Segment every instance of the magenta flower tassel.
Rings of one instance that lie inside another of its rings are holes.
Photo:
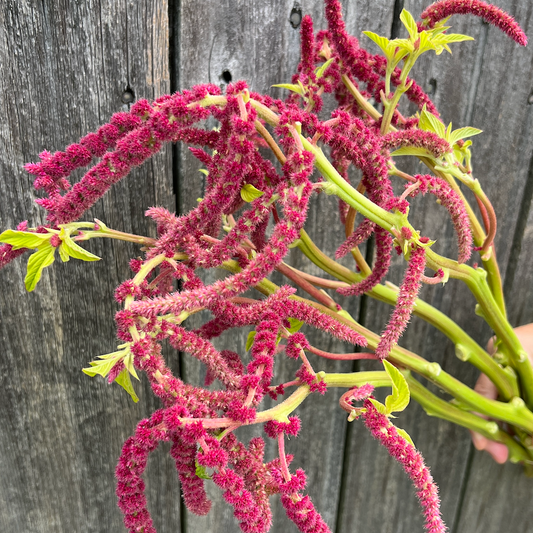
[[[372,273],[362,281],[346,288],[341,288],[337,289],[338,293],[344,296],[353,296],[361,295],[375,287],[383,278],[387,274],[390,264],[391,259],[392,237],[387,231],[377,225],[375,228],[376,244],[376,260],[373,266]]]
[[[458,241],[458,263],[465,263],[470,257],[472,252],[473,240],[472,231],[469,218],[464,204],[458,193],[454,191],[446,181],[441,178],[429,175],[416,175],[415,178],[420,184],[419,188],[411,192],[410,196],[413,197],[420,193],[425,194],[427,191],[437,197],[443,207],[447,209],[452,220]]]
[[[188,510],[197,515],[206,515],[209,511],[211,507],[211,502],[207,497],[204,485],[204,480],[196,474],[195,460],[197,449],[196,443],[192,444],[185,442],[178,435],[173,439],[173,443],[170,453],[174,459],[179,477],[184,502]]]
[[[412,249],[407,269],[398,296],[396,306],[376,349],[376,355],[381,359],[385,359],[404,331],[411,316],[413,308],[421,286],[421,278],[424,272],[426,262],[425,249],[421,247],[417,247]]]
[[[370,238],[375,228],[375,224],[371,221],[369,219],[365,219],[358,227],[344,242],[336,251],[335,256],[338,259],[343,257],[347,254],[354,248],[360,245]]]
[[[526,46],[528,41],[524,32],[517,22],[508,14],[499,8],[495,6],[479,0],[441,0],[433,4],[424,10],[421,16],[424,26],[432,28],[437,22],[455,14],[471,14],[482,18],[488,23],[497,27],[520,45]]]
[[[440,503],[438,495],[438,488],[434,482],[429,470],[425,464],[420,452],[401,435],[384,414],[379,413],[372,403],[367,399],[364,403],[365,411],[362,415],[366,426],[377,440],[386,447],[392,457],[400,463],[412,481],[417,491],[417,496],[423,509],[425,520],[425,528],[428,533],[445,533],[447,529],[440,515]]]
[[[407,146],[423,148],[432,154],[436,158],[440,157],[452,151],[452,149],[447,141],[441,138],[433,132],[420,130],[401,130],[389,133],[382,138],[383,147],[389,149],[394,149]]]

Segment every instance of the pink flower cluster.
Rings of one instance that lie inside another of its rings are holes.
[[[495,6],[479,0],[440,0],[425,9],[421,16],[423,22],[423,26],[431,28],[438,22],[455,14],[471,14],[482,18],[488,23],[497,27],[520,45],[527,46],[527,37],[524,32],[515,20],[507,13]]]
[[[62,152],[40,154],[40,162],[26,165],[43,197],[36,201],[48,211],[49,228],[76,221],[112,186],[153,155],[167,142],[184,141],[206,170],[205,197],[188,213],[180,216],[155,206],[146,213],[157,225],[158,238],[147,248],[144,258],[131,260],[131,270],[138,274],[152,259],[166,258],[140,282],[135,278],[124,282],[116,289],[115,299],[126,306],[116,316],[118,338],[130,344],[135,368],[145,373],[163,407],[138,425],[135,434],[126,441],[116,471],[118,500],[130,532],[154,532],[146,501],[142,477],[148,456],[162,440],[170,442],[186,505],[193,513],[206,514],[211,507],[203,483],[207,476],[220,488],[245,533],[267,532],[271,525],[270,496],[279,494],[289,517],[303,533],[320,533],[330,531],[304,492],[305,473],[288,471],[291,457],[284,454],[284,434],[298,434],[299,420],[271,420],[263,427],[267,436],[278,440],[279,458],[264,463],[264,441],[257,436],[246,445],[238,441],[232,430],[258,421],[258,411],[265,394],[275,398],[291,386],[324,394],[326,387],[305,354],[333,356],[310,345],[303,331],[290,330],[296,320],[353,345],[365,346],[367,341],[334,311],[340,310],[328,294],[314,303],[295,296],[295,287],[283,286],[261,301],[243,295],[254,286],[268,292],[260,283],[278,268],[302,234],[313,193],[321,189],[313,181],[314,155],[304,149],[305,139],[329,147],[335,168],[346,181],[352,168],[361,172],[360,190],[379,208],[406,214],[411,197],[429,192],[448,210],[458,237],[459,263],[468,261],[473,243],[469,220],[460,196],[442,179],[431,176],[410,176],[407,192],[397,198],[390,180],[390,150],[406,146],[422,148],[438,158],[451,151],[449,144],[435,134],[417,129],[417,117],[405,119],[397,112],[393,116],[394,132],[382,135],[380,122],[362,110],[347,87],[355,86],[363,96],[379,99],[384,87],[386,59],[363,50],[355,38],[347,34],[338,0],[325,0],[328,30],[315,33],[309,16],[302,19],[301,62],[292,81],[303,89],[283,101],[249,91],[245,82],[230,83],[224,96],[215,85],[203,85],[150,102],[142,100]],[[374,354],[362,355],[383,359],[388,356],[408,323],[425,272],[427,238],[418,238],[408,227],[392,230],[408,263],[395,308]],[[363,417],[370,430],[402,464],[414,482],[426,513],[429,532],[442,532],[436,488],[418,453],[367,400]],[[394,239],[391,232],[364,218],[337,249],[338,259],[375,235],[376,257],[366,279],[337,291],[344,296],[363,295],[383,280],[389,269]],[[442,0],[422,14],[427,28],[453,13],[479,14],[524,44],[525,36],[510,17],[478,0]],[[188,385],[171,373],[160,353],[163,341],[199,360],[207,367],[204,387]],[[212,341],[231,328],[255,327],[250,356],[216,348]],[[287,357],[302,360],[292,382],[275,384],[275,362],[284,350]],[[429,98],[414,81],[406,92],[411,101],[438,117],[438,112]],[[212,318],[196,330],[188,329],[181,318],[200,309],[210,311]],[[199,271],[231,264],[232,275],[206,285]],[[332,93],[339,106],[325,121],[318,114],[324,93]],[[277,126],[268,132],[256,109],[259,104],[277,118]],[[0,268],[25,251],[0,246]],[[76,168],[90,167],[80,181],[71,185],[67,179]],[[340,201],[340,221],[354,220],[354,212]],[[272,147],[280,166],[276,166],[261,151],[266,146]],[[120,361],[107,376],[114,381],[127,365]],[[219,128],[208,131],[201,126],[207,117],[217,121]],[[245,190],[256,191],[253,201],[244,202]],[[400,85],[400,69],[392,74],[392,85]],[[360,389],[359,400],[371,394],[368,387]],[[322,73],[316,68],[329,61]],[[209,387],[216,380],[221,390]]]
[[[363,419],[365,424],[375,438],[386,447],[392,457],[400,463],[412,481],[417,491],[417,495],[424,512],[426,521],[425,525],[428,533],[444,533],[447,529],[440,515],[440,502],[438,496],[438,490],[429,471],[420,453],[402,436],[398,432],[385,415],[378,412],[374,405],[367,399],[364,403]]]

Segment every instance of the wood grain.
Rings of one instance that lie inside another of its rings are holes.
[[[0,173],[0,229],[28,218],[31,226],[42,222],[42,213],[33,202],[32,178],[23,171],[23,163],[37,160],[39,152],[60,150],[107,121],[113,112],[128,108],[123,99],[128,89],[137,98],[152,99],[170,90],[170,79],[182,89],[207,81],[224,87],[229,80],[247,79],[251,89],[282,97],[284,93],[271,85],[289,81],[299,62],[299,32],[288,22],[294,1],[250,0],[244,2],[195,0],[117,0],[44,0],[40,3],[0,0]],[[101,262],[56,264],[45,272],[35,292],[27,295],[23,286],[26,256],[5,268],[0,274],[0,403],[0,526],[4,531],[43,532],[83,531],[94,532],[125,531],[114,493],[114,470],[123,441],[133,432],[138,421],[159,407],[144,380],[137,387],[141,401],[135,405],[118,386],[105,387],[103,380],[85,377],[79,370],[96,356],[115,350],[113,289],[128,276],[128,260],[139,252],[134,247],[118,243],[92,241],[86,247],[103,258]],[[533,250],[533,215],[531,211],[533,168],[532,48],[520,48],[496,30],[471,17],[453,17],[452,31],[473,35],[477,41],[453,46],[453,55],[423,57],[412,74],[430,92],[445,122],[484,129],[483,135],[474,138],[474,171],[493,202],[500,222],[496,245],[506,288],[510,320],[516,325],[533,320],[533,288],[530,260]],[[333,532],[421,532],[423,520],[408,479],[358,421],[349,425],[338,405],[339,390],[310,397],[297,412],[303,422],[300,436],[287,442],[287,451],[295,456],[292,468],[303,467],[308,474],[308,492]],[[533,485],[516,465],[499,466],[472,448],[467,430],[427,417],[419,406],[413,404],[395,422],[408,431],[424,455],[441,490],[443,515],[452,533],[528,531]],[[203,194],[204,184],[199,164],[184,147],[167,148],[118,185],[83,218],[98,217],[113,228],[154,236],[154,227],[140,214],[154,204],[187,212]],[[214,507],[206,518],[182,512],[177,477],[166,446],[151,457],[146,477],[149,504],[158,532],[238,532],[239,526],[217,488],[207,483]],[[473,386],[476,371],[456,358],[450,341],[416,317],[400,343],[440,364],[447,371]],[[461,284],[450,281],[446,287],[425,287],[423,298],[447,313],[482,344],[492,333],[473,313],[475,303]],[[375,52],[361,30],[390,35],[393,23],[394,0],[343,2],[348,30]],[[414,201],[410,214],[415,226],[429,237],[440,235],[434,250],[453,257],[456,252],[455,238],[446,212],[429,197]],[[331,255],[343,240],[334,200],[323,195],[314,199],[307,230],[320,248]],[[380,332],[392,310],[383,303],[340,298],[338,302],[368,327]],[[184,356],[179,369],[177,354],[168,353],[171,367],[192,383],[203,383],[203,365]],[[498,5],[512,14],[533,35],[533,10],[527,1],[499,0]],[[273,498],[273,532],[294,531],[277,498]],[[217,347],[244,352],[246,333],[232,333],[217,340]],[[325,27],[322,2],[301,1],[302,12],[312,14],[316,29]],[[313,345],[329,351],[346,351],[346,345],[306,330]],[[276,381],[288,380],[297,367],[286,359],[277,366]],[[315,274],[319,272],[295,250],[290,262]],[[391,280],[399,284],[406,264],[401,258],[392,265]],[[328,362],[319,367],[329,372],[350,370],[352,364]],[[421,0],[402,2],[416,16],[429,3]],[[401,168],[416,174],[423,168],[400,160]],[[268,442],[266,460],[276,457],[276,445]],[[192,318],[190,328],[208,319],[207,314]],[[255,432],[246,428],[237,435],[245,441]],[[363,363],[358,368],[379,368]]]
[[[124,440],[133,432],[138,421],[158,407],[144,381],[139,390],[140,401],[136,406],[118,386],[107,387],[102,379],[91,379],[80,372],[95,356],[116,350],[113,316],[118,308],[111,298],[115,287],[130,276],[127,260],[138,253],[134,247],[93,241],[86,247],[103,258],[99,263],[83,264],[73,261],[48,268],[35,292],[26,294],[23,287],[26,257],[6,267],[0,278],[1,377],[0,446],[0,476],[3,481],[0,493],[0,527],[6,531],[44,532],[49,531],[124,531],[114,492],[114,470]],[[63,2],[47,0],[40,2],[1,1],[0,14],[0,103],[3,118],[0,128],[0,227],[8,228],[27,218],[32,226],[42,222],[42,213],[35,204],[31,177],[21,168],[25,162],[36,161],[41,150],[58,151],[106,122],[113,113],[127,108],[120,99],[128,86],[138,98],[151,98],[169,90],[167,3],[144,1]],[[154,229],[141,214],[154,203],[173,207],[170,152],[166,149],[143,168],[137,170],[84,216],[89,221],[96,216],[113,228],[154,235]],[[147,485],[152,509],[160,530],[179,524],[179,488],[171,459],[159,453],[150,461]]]

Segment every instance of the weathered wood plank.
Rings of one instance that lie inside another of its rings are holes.
[[[112,303],[113,288],[129,276],[127,260],[138,252],[132,247],[92,241],[87,247],[104,258],[101,262],[81,265],[76,261],[48,268],[35,292],[27,295],[23,288],[25,259],[8,266],[0,277],[0,312],[3,371],[1,375],[0,472],[3,482],[0,492],[0,524],[4,531],[120,531],[124,529],[114,493],[114,470],[123,441],[133,432],[137,421],[158,407],[145,382],[140,387],[141,402],[136,405],[117,387],[105,387],[102,380],[90,379],[79,371],[96,356],[116,349],[113,316],[118,307]],[[140,1],[62,2],[47,0],[38,3],[4,0],[0,8],[0,104],[2,108],[0,172],[0,226],[5,229],[28,217],[31,226],[42,222],[42,214],[33,203],[32,178],[21,169],[24,162],[35,161],[42,150],[58,151],[108,120],[112,113],[127,108],[120,99],[128,85],[139,99],[169,91],[167,2]],[[128,183],[122,183],[86,215],[87,221],[96,216],[115,228],[142,233],[154,233],[154,227],[138,215],[154,203],[173,207],[170,152],[166,149],[149,164],[133,173]],[[179,530],[178,482],[171,460],[159,453],[149,464],[148,494],[158,527]]]
[[[222,85],[230,72],[232,80],[247,79],[252,90],[283,96],[279,89],[269,89],[272,84],[289,81],[299,62],[299,32],[292,28],[289,22],[289,16],[294,4],[289,2],[249,2],[244,10],[236,13],[232,2],[220,2],[214,14],[209,2],[182,3],[180,43],[180,71],[181,89],[207,80]],[[332,528],[336,525],[346,424],[344,415],[338,408],[339,391],[330,391],[325,397],[309,398],[297,413],[302,419],[302,430],[299,437],[288,442],[288,452],[295,455],[293,467],[304,467],[308,476],[308,490],[315,504]],[[309,231],[315,242],[327,253],[332,254],[343,239],[335,201],[323,195],[313,201],[309,223]],[[346,6],[346,18],[350,31],[357,33],[364,27],[379,32],[389,32],[392,16],[390,1],[376,3],[371,13],[363,2],[356,2]],[[187,523],[190,530],[223,531],[238,531],[238,525],[215,488],[209,493],[214,502],[210,515],[201,518],[187,515]],[[194,206],[197,197],[202,195],[201,175],[197,171],[200,165],[183,151],[182,178],[180,182],[180,209],[184,211]],[[296,529],[287,519],[278,499],[273,497],[273,531]],[[345,351],[346,347],[339,343],[308,331],[310,342],[323,349],[333,351]],[[326,27],[322,4],[302,5],[303,14],[311,13],[317,29]],[[277,364],[276,383],[290,380],[297,366],[281,359]],[[245,336],[236,341],[233,331],[230,339],[220,339],[216,347],[230,348],[243,353]],[[350,371],[351,363],[318,363],[317,368],[331,372]],[[198,364],[186,361],[184,374],[200,383],[203,377]],[[318,273],[301,254],[293,253],[290,264]],[[268,443],[267,460],[277,456],[275,443]],[[348,309],[357,315],[357,303]],[[334,240],[332,234],[339,235]],[[249,437],[249,431],[243,438]]]
[[[477,41],[452,46],[453,54],[423,58],[413,71],[414,78],[427,90],[435,88],[433,98],[445,123],[453,122],[454,128],[470,125],[484,130],[483,135],[473,139],[474,171],[494,204],[499,220],[499,233],[496,240],[499,260],[504,274],[517,215],[517,200],[512,200],[513,196],[519,197],[525,185],[531,149],[529,120],[524,103],[531,89],[528,71],[523,65],[530,65],[531,50],[520,48],[495,29],[472,17],[452,17],[452,32],[471,34]],[[384,462],[386,454],[370,456],[377,446],[369,437],[358,432],[349,454],[350,487],[352,507],[347,511],[343,526],[354,523],[370,531],[421,531],[422,520],[418,513],[416,498],[404,496],[410,485],[398,466]],[[443,516],[452,530],[456,526],[455,519],[460,510],[461,489],[468,481],[466,475],[471,447],[468,432],[443,421],[428,419],[419,406],[413,404],[398,419],[398,425],[406,429],[424,455],[441,490]],[[478,372],[455,358],[453,348],[444,336],[415,317],[400,344],[440,364],[444,369],[470,385],[474,384]],[[445,288],[427,287],[422,294],[425,299],[448,314],[479,342],[484,343],[491,333],[480,319],[471,319],[475,302],[460,283],[451,281]],[[455,238],[446,213],[429,198],[414,202],[410,214],[417,228],[430,237],[439,236],[434,250],[453,257],[456,252]],[[469,476],[479,481],[468,483],[461,518],[471,506],[470,500],[477,501],[479,492],[472,486],[496,485],[500,481],[481,468],[478,451]],[[383,304],[372,302],[368,306],[367,326],[379,331],[384,325],[391,311]],[[526,5],[498,2],[499,6],[514,14],[524,26],[527,34],[530,21]],[[483,531],[499,531],[497,509],[488,505],[484,510]],[[400,260],[392,271],[393,281],[399,282],[406,264]],[[410,1],[406,7],[416,16],[428,3]],[[423,166],[404,166],[413,173],[424,172]],[[505,476],[514,476],[515,467],[507,466],[503,471]],[[511,84],[497,84],[496,79],[511,79]],[[522,273],[524,282],[531,279],[524,266]],[[507,519],[514,530],[513,513],[509,512]],[[509,170],[509,180],[502,180],[503,169]],[[383,501],[383,505],[367,505],[369,501]],[[462,530],[463,518],[460,531],[470,531],[471,521]],[[361,480],[369,480],[371,488]]]

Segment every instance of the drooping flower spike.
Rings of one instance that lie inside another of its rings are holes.
[[[497,27],[520,45],[526,46],[528,41],[524,32],[518,23],[507,13],[496,6],[487,3],[480,0],[440,0],[425,9],[421,15],[422,23],[423,27],[433,28],[436,23],[455,14],[470,14],[480,17],[488,23]]]
[[[469,218],[464,204],[457,192],[452,189],[448,183],[441,178],[429,175],[415,175],[415,180],[420,185],[409,194],[413,197],[420,193],[424,194],[429,193],[436,196],[441,205],[447,209],[449,213],[454,226],[458,241],[458,263],[465,263],[470,257],[472,252],[473,240],[472,231]]]
[[[399,434],[397,428],[391,424],[388,418],[377,410],[370,400],[366,399],[364,405],[363,419],[366,426],[377,440],[386,447],[390,455],[400,463],[412,481],[417,491],[417,496],[422,507],[425,518],[425,528],[428,533],[445,533],[447,529],[440,514],[440,503],[437,487],[420,453],[404,436]]]
[[[413,246],[410,252],[410,256],[407,269],[399,291],[395,308],[376,349],[376,355],[382,360],[386,358],[404,331],[411,316],[421,285],[421,279],[423,275],[426,262],[425,248],[421,247]]]

